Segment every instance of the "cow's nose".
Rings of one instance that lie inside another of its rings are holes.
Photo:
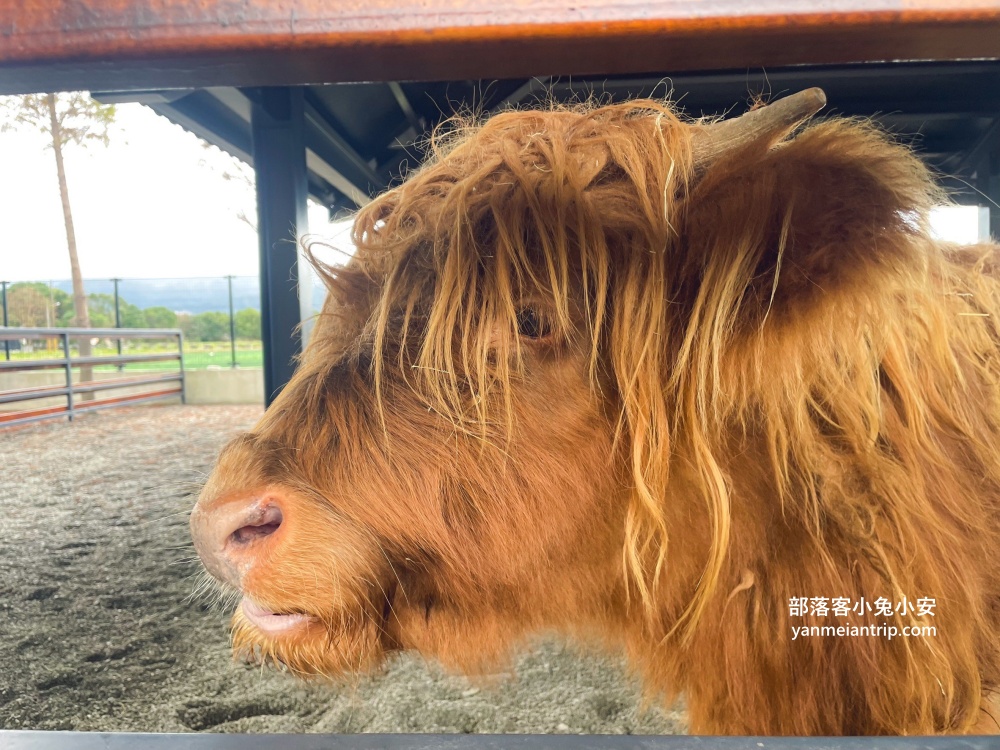
[[[215,577],[239,587],[245,574],[251,569],[262,553],[272,542],[283,521],[283,515],[281,498],[273,493],[203,504],[200,500],[191,514],[190,524],[195,547],[206,569]]]

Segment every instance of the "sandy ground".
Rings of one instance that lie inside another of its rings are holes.
[[[397,659],[382,673],[346,686],[302,683],[285,674],[233,663],[228,645],[227,614],[189,601],[197,570],[187,531],[187,513],[200,481],[226,437],[253,424],[260,412],[256,407],[160,406],[96,413],[76,421],[0,431],[0,728],[155,731],[317,732],[503,732],[670,733],[685,729],[682,711],[640,710],[638,690],[615,659],[580,654],[566,645],[546,640],[517,660],[511,677],[488,687],[475,685],[410,655]]]

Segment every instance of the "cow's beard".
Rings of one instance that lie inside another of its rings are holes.
[[[375,607],[364,606],[356,611],[312,615],[308,621],[276,636],[264,632],[249,621],[240,607],[236,610],[232,622],[232,640],[234,657],[247,663],[283,667],[299,677],[324,677],[332,679],[369,672],[382,665],[389,653],[398,650],[395,639],[388,631],[388,607],[379,612]]]

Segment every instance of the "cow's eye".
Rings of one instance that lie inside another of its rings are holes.
[[[519,335],[527,338],[536,339],[544,338],[551,333],[551,327],[540,313],[532,307],[525,307],[518,311],[517,316],[518,331]]]

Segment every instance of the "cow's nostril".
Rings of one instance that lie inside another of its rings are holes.
[[[246,544],[266,537],[274,533],[281,525],[283,518],[280,508],[276,505],[269,505],[263,508],[242,526],[238,528],[230,535],[230,539],[237,544]]]

